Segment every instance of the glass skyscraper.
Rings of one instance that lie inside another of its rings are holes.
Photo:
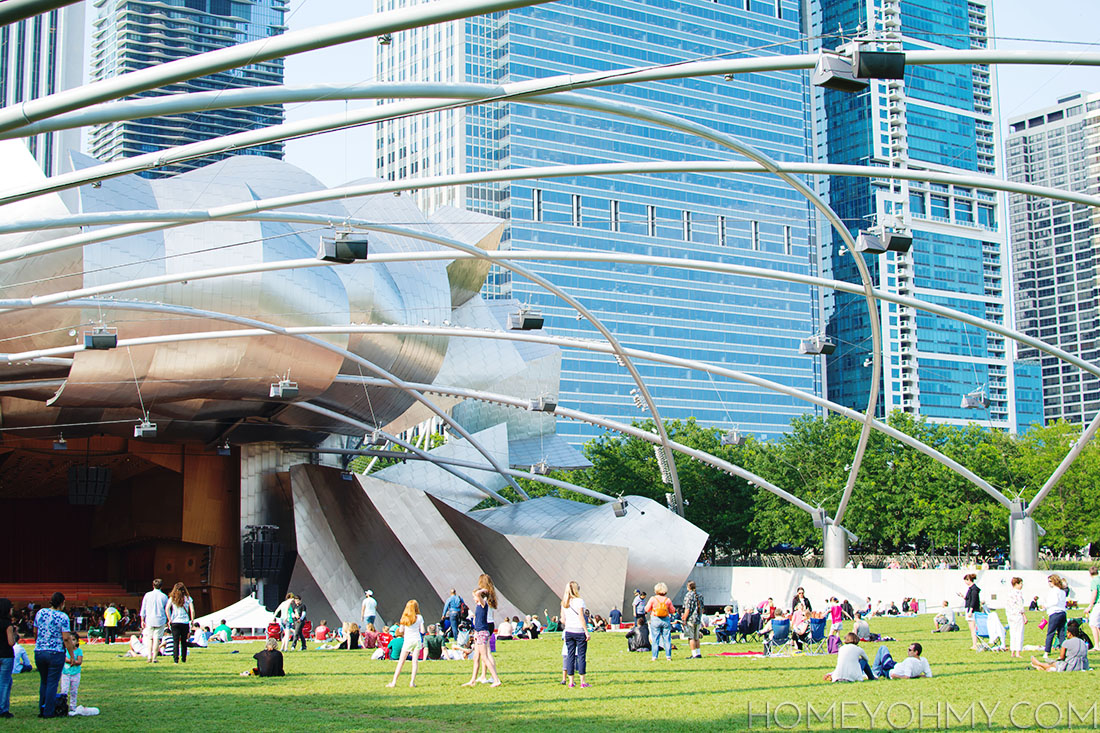
[[[285,32],[286,1],[282,0],[167,0],[146,3],[129,0],[95,0],[91,60],[91,78],[98,80],[233,45],[270,37]],[[170,115],[155,118],[109,123],[94,127],[89,138],[90,153],[101,160],[110,161],[283,122],[282,105],[266,105],[243,108]],[[273,59],[170,85],[140,94],[144,96],[282,84],[283,80],[283,59]],[[248,154],[282,158],[283,142],[273,142],[231,153],[213,155],[144,172],[146,177],[164,177],[209,164],[230,154]]]
[[[809,204],[779,179],[762,175],[690,174],[558,178],[417,192],[421,204],[430,210],[449,202],[505,218],[509,224],[502,247],[531,250],[628,253],[735,263],[804,274],[816,273],[817,252]],[[380,80],[504,83],[558,75],[722,57],[744,57],[804,53],[801,5],[797,0],[629,0],[612,3],[564,1],[399,33],[377,51]],[[819,293],[803,285],[645,265],[551,262],[524,265],[564,288],[597,313],[626,346],[725,365],[814,393],[821,392],[821,358],[798,354],[798,340],[819,332]],[[378,173],[391,179],[516,167],[630,161],[737,160],[739,156],[692,136],[602,112],[521,102],[489,104],[382,123],[377,139]],[[680,115],[754,145],[780,161],[809,160],[810,96],[805,71],[740,75],[727,82],[721,76],[603,88],[584,93]],[[807,403],[685,368],[642,362],[640,368],[665,418],[696,418],[705,425],[732,427],[772,439],[787,429],[790,419],[811,409]],[[608,356],[566,349],[563,355],[560,403],[628,422],[646,416],[633,404],[629,374]],[[598,339],[600,334],[565,304],[520,278],[495,270],[487,287],[489,296],[512,297],[542,309],[549,329],[557,335]],[[567,422],[558,431],[576,441],[593,435],[594,428]],[[382,0],[379,11],[411,4],[402,0]]]
[[[77,3],[0,27],[0,107],[13,105],[79,86],[83,83],[84,3]],[[28,148],[48,177],[69,170],[68,150],[80,150],[81,135],[79,130],[66,130],[35,135],[24,139]]]
[[[1012,243],[1018,329],[1095,364],[1100,358],[1097,267],[1100,262],[1100,226],[1094,206],[1019,194],[1011,194]],[[1058,100],[1058,104],[1010,119],[1006,144],[1008,175],[1011,180],[1095,195],[1100,188],[1100,93],[1078,93]],[[1037,350],[1026,349],[1020,355],[1041,359],[1045,420],[1063,419],[1073,423],[1089,422],[1100,409],[1100,379]]]
[[[893,215],[911,228],[914,240],[910,252],[866,256],[874,287],[940,304],[1002,324],[1011,323],[1007,230],[1002,194],[967,186],[834,176],[820,181],[820,189],[854,235]],[[985,65],[907,67],[904,80],[876,80],[860,93],[815,88],[815,149],[820,162],[997,175],[1000,169],[994,70]],[[885,357],[879,415],[898,410],[949,423],[976,422],[1017,432],[1042,419],[1038,365],[1014,360],[1014,345],[994,333],[909,308],[882,302],[879,309]],[[826,48],[836,48],[845,38],[874,33],[889,49],[986,48],[991,19],[990,0],[815,0],[811,25]],[[837,293],[826,298],[827,331],[837,342],[837,351],[829,358],[826,379],[829,398],[854,408],[864,408],[870,384],[870,330],[864,297]],[[823,269],[839,279],[859,282],[851,255],[841,253],[842,239],[823,228]],[[962,408],[965,395],[972,395],[977,408]]]

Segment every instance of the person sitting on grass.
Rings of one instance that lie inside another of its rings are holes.
[[[912,679],[922,677],[931,677],[932,673],[928,661],[921,656],[923,650],[921,644],[914,642],[908,648],[908,657],[899,664],[894,661],[886,645],[882,645],[878,648],[874,661],[871,666],[875,679]]]
[[[279,646],[279,640],[272,638],[268,638],[265,645],[265,649],[254,655],[257,665],[254,669],[241,673],[242,676],[277,677],[285,676],[283,665],[283,654],[275,647]]]
[[[941,611],[934,618],[934,626],[933,633],[942,633],[959,630],[955,618],[955,612],[949,607],[949,602],[945,600]]]
[[[858,682],[864,679],[874,679],[866,652],[859,645],[860,638],[852,631],[845,636],[844,643],[838,652],[836,665],[833,671],[824,675],[824,682]]]
[[[313,637],[315,641],[322,642],[328,641],[329,634],[330,630],[327,624],[327,620],[323,619],[318,627],[313,630]]]
[[[385,657],[393,661],[397,661],[401,656],[401,651],[403,644],[403,637],[400,633],[400,627],[395,625],[388,630],[391,636],[386,648],[386,653]]]
[[[545,633],[557,633],[561,632],[561,624],[558,616],[549,616],[548,612],[544,610],[544,614],[547,621],[545,629]]]
[[[338,649],[355,650],[360,648],[360,639],[361,637],[358,625],[354,623],[348,623],[344,640],[339,644]]]
[[[424,636],[423,641],[427,654],[427,659],[432,660],[438,660],[443,658],[443,648],[445,636],[440,633],[438,625],[433,624],[428,627],[427,634]]]
[[[1076,671],[1089,671],[1088,650],[1088,645],[1082,637],[1083,635],[1078,620],[1068,622],[1066,630],[1067,636],[1060,649],[1058,659],[1053,662],[1043,662],[1032,655],[1031,662],[1031,667],[1048,672]]]
[[[227,643],[231,641],[233,637],[232,630],[226,623],[226,619],[221,619],[220,624],[215,627],[209,641]]]

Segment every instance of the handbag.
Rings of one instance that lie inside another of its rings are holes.
[[[1044,618],[1039,622],[1038,626],[1039,630],[1043,630],[1047,628],[1048,622],[1048,618]]]

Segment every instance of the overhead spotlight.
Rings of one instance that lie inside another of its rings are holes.
[[[816,334],[800,341],[799,350],[800,354],[818,355],[822,354],[827,355],[834,353],[836,349],[836,342],[822,334]]]
[[[864,44],[854,43],[852,64],[857,79],[904,79],[905,63],[905,53],[898,51],[885,51],[866,48]]]
[[[372,446],[384,446],[387,441],[381,430],[376,429],[368,436],[366,436],[366,442]]]
[[[540,330],[545,322],[540,310],[524,305],[508,315],[508,328],[511,330]]]
[[[990,401],[988,396],[983,389],[979,389],[966,394],[962,398],[961,407],[964,409],[987,409],[990,405]]]
[[[873,231],[861,231],[857,237],[855,243],[855,251],[870,254],[881,254],[887,251],[887,248],[880,237],[876,235]]]
[[[392,45],[392,35],[388,33],[378,36],[378,41],[379,45]]]
[[[872,365],[873,363],[873,357],[869,356],[862,362],[862,367],[868,367]]]
[[[662,445],[654,444],[653,447],[661,478],[663,483],[668,484],[672,484],[672,474],[664,451]]]
[[[148,415],[134,427],[134,438],[144,439],[155,438],[157,435],[157,425],[149,420]]]
[[[332,238],[321,236],[317,256],[320,260],[342,264],[348,264],[358,261],[366,260],[368,256],[368,237],[366,233],[352,230],[337,230]]]
[[[853,93],[859,92],[868,87],[868,82],[857,78],[851,57],[834,52],[821,51],[811,79],[813,85],[835,90]],[[847,49],[850,55],[851,51],[849,47],[841,47],[840,51]]]
[[[812,522],[815,529],[823,529],[826,524],[826,517],[825,510],[819,507],[812,515]]]
[[[545,476],[549,474],[550,468],[546,460],[541,460],[530,467],[530,471],[532,474]]]
[[[345,481],[353,481],[354,477],[353,473],[344,470],[341,474],[341,479]]]
[[[92,331],[87,331],[83,333],[84,350],[107,350],[117,348],[117,329],[99,325],[93,327]]]
[[[723,434],[721,441],[721,445],[732,446],[740,446],[744,444],[747,437],[735,428],[727,431]]]
[[[297,383],[286,378],[270,385],[270,391],[269,396],[273,398],[282,399],[292,399],[298,396],[299,390]]]
[[[627,500],[621,498],[611,503],[614,515],[617,518],[621,518],[626,516],[628,503]]]
[[[228,441],[225,441],[223,444],[217,447],[217,454],[220,456],[227,456],[231,455],[231,448]]]
[[[551,413],[555,411],[557,406],[557,398],[550,395],[543,395],[530,401],[530,410],[535,411],[547,412]]]
[[[723,78],[726,82],[730,82],[734,80],[735,75],[731,73],[727,74],[725,74]]]
[[[53,442],[53,450],[67,450],[68,447],[63,435],[59,434],[58,438]]]
[[[912,232],[899,217],[892,215],[883,216],[882,222],[872,229],[873,233],[879,238],[886,249],[904,254],[910,250],[913,240]]]

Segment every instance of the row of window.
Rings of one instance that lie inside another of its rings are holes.
[[[728,246],[734,238],[730,232],[731,224],[725,215],[710,216],[684,210],[680,214],[680,236],[686,242],[700,241],[697,235],[703,227],[703,220],[707,219],[706,226],[713,224],[718,246]],[[621,232],[625,223],[639,223],[623,216],[621,201],[607,200],[608,226],[611,232]],[[657,205],[645,205],[644,214],[641,221],[644,225],[644,232],[648,236],[657,238],[659,222]],[[547,221],[544,193],[542,189],[532,189],[532,220],[538,222]],[[579,227],[585,225],[581,194],[571,194],[569,225]],[[749,245],[752,250],[759,251],[763,249],[762,242],[761,221],[749,221]],[[782,224],[782,252],[787,255],[792,255],[794,246],[791,226]],[[667,222],[660,222],[663,228]]]

